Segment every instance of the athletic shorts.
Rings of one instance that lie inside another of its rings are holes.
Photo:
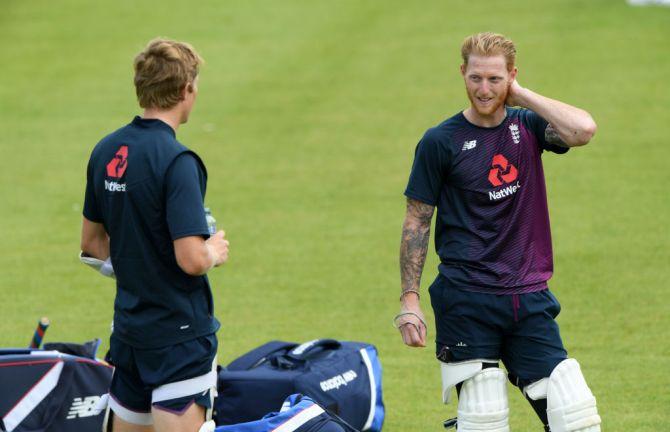
[[[217,377],[216,366],[217,340],[214,333],[178,344],[155,349],[138,349],[122,342],[112,336],[110,340],[110,358],[115,368],[109,394],[109,403],[113,412],[125,421],[136,424],[151,424],[151,407],[182,415],[194,403],[202,406],[207,409],[212,408],[213,393],[211,389],[216,386]]]
[[[439,275],[429,289],[436,322],[436,353],[439,360],[446,363],[451,363],[477,359],[495,361],[501,360],[509,373],[511,382],[519,387],[549,376],[558,363],[568,358],[555,319],[560,311],[560,304],[548,289],[532,293],[499,295],[466,291],[449,286],[443,276]]]

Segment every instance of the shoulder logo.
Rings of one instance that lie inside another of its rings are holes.
[[[128,165],[127,159],[128,155],[128,146],[122,145],[118,150],[112,160],[107,164],[106,168],[107,172],[107,176],[113,178],[121,178],[125,172]]]
[[[108,178],[120,179],[124,174],[128,165],[127,156],[128,158],[128,146],[122,145],[117,151],[113,158],[106,166],[106,173]],[[120,183],[113,180],[109,180],[105,179],[104,183],[106,191],[113,192],[126,192],[126,182]]]
[[[462,151],[474,149],[475,148],[477,144],[477,140],[472,140],[468,141],[465,141],[462,148]]]
[[[520,133],[518,125],[516,123],[512,123],[509,127],[510,133],[511,131],[512,138],[515,144],[519,144],[520,142]]]

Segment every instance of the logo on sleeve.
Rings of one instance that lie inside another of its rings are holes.
[[[498,154],[493,157],[492,163],[492,167],[489,172],[488,179],[491,184],[495,187],[497,187],[514,182],[518,176],[518,169],[513,165],[502,155]],[[502,198],[516,193],[521,186],[519,180],[515,184],[506,186],[507,187],[497,190],[489,191],[489,200],[496,201]]]
[[[127,168],[128,164],[127,160],[128,154],[128,146],[122,145],[116,153],[113,159],[107,164],[106,168],[107,172],[107,176],[113,178],[121,178],[125,172]]]
[[[106,169],[107,177],[119,179],[124,175],[128,165],[127,156],[128,158],[128,146],[122,145],[118,150],[111,161],[107,164]],[[110,192],[126,192],[126,184],[115,181],[110,181],[105,178],[105,189]]]
[[[513,140],[515,144],[519,144],[520,142],[520,134],[519,127],[517,124],[513,123],[514,124],[510,124],[509,129],[511,133],[512,137]]]

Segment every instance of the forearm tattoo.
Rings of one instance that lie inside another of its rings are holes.
[[[400,248],[400,266],[402,293],[409,291],[418,291],[422,272],[426,257],[429,241],[431,220],[434,210],[433,206],[408,198],[406,217],[403,226],[401,243]]]
[[[569,147],[561,138],[554,128],[549,123],[545,130],[545,141],[550,144],[556,145],[562,147]]]

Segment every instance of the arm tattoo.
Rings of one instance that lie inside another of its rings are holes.
[[[569,147],[561,138],[554,128],[549,123],[545,130],[545,141],[550,144],[556,145],[562,147]]]
[[[419,289],[421,276],[426,257],[429,241],[431,220],[434,210],[434,206],[429,205],[408,197],[406,217],[403,226],[401,243],[400,248],[400,267],[402,292]]]

